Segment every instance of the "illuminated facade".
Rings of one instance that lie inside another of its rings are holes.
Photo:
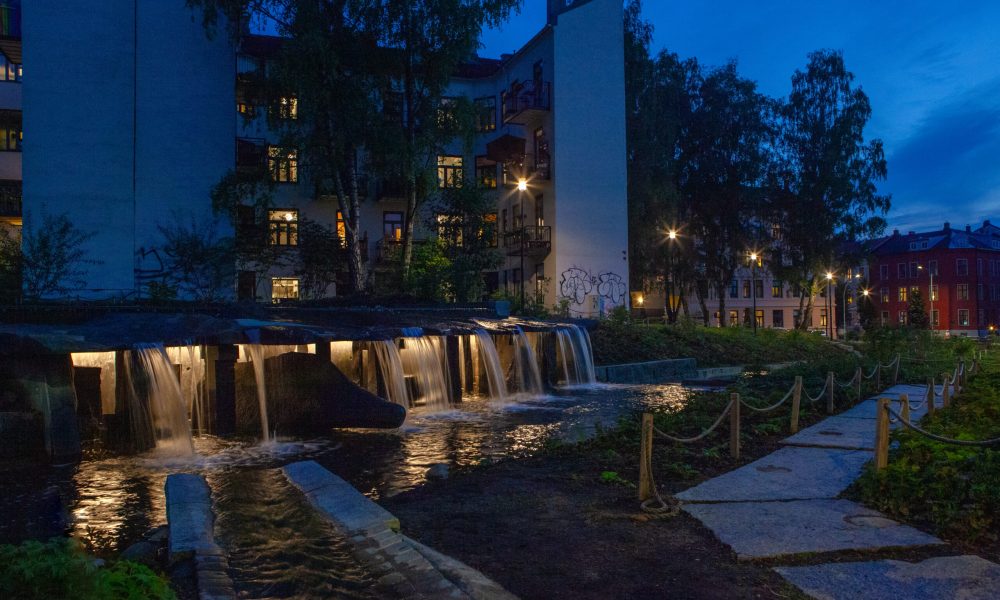
[[[281,147],[265,116],[242,91],[241,76],[264,65],[280,44],[280,38],[246,35],[235,48],[220,35],[211,40],[181,1],[140,0],[93,3],[71,0],[61,3],[34,3],[23,17],[31,62],[25,86],[26,126],[32,143],[25,155],[25,199],[29,207],[67,213],[81,229],[97,232],[90,249],[103,263],[92,268],[83,295],[133,297],[163,274],[160,226],[178,218],[211,221],[210,190],[231,168],[266,163],[278,184],[267,224],[269,245],[297,245],[298,220],[307,218],[341,230],[336,200],[314,197],[313,187],[302,180],[296,151]],[[516,53],[497,60],[477,59],[456,74],[447,95],[469,97],[480,111],[474,148],[468,153],[459,142],[436,159],[440,186],[480,184],[496,196],[497,248],[505,258],[501,268],[485,275],[489,289],[542,297],[546,307],[564,303],[575,316],[589,315],[628,302],[624,71],[622,4],[617,0],[549,1],[548,25]],[[363,253],[375,277],[399,255],[406,207],[398,184],[364,179],[360,226]],[[267,301],[295,299],[301,286],[297,273],[286,266],[255,280],[252,272],[241,273],[233,287],[234,297]],[[414,224],[417,244],[433,238],[449,217],[423,213]],[[290,96],[277,107],[283,119],[297,119],[297,100]],[[64,60],[70,48],[88,48],[72,61]],[[220,221],[219,234],[234,234]],[[325,291],[336,295],[336,283]]]
[[[22,98],[22,55],[20,21],[20,1],[0,1],[0,227],[19,229],[22,222],[22,143],[23,139]]]

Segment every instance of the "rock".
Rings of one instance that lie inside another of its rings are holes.
[[[449,465],[442,463],[437,463],[428,468],[425,475],[428,479],[434,479],[443,480],[449,478]]]
[[[156,566],[158,562],[157,559],[158,545],[148,541],[141,541],[128,547],[120,556],[121,559],[139,563],[152,567]]]
[[[280,433],[301,435],[320,434],[337,427],[397,428],[404,422],[406,411],[402,406],[388,402],[353,383],[331,362],[315,355],[302,353],[288,353],[264,360],[269,428]],[[236,365],[237,391],[237,429],[241,432],[260,435],[260,416],[253,367],[250,363],[240,363]]]

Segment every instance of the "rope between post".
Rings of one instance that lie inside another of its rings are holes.
[[[822,389],[816,397],[812,397],[807,391],[806,396],[810,402],[815,402],[823,397],[827,391],[829,384],[829,379],[827,379]]]
[[[740,401],[743,406],[755,412],[761,413],[768,412],[778,408],[788,400],[792,395],[795,389],[795,384],[791,387],[784,397],[776,403],[767,407],[756,407],[748,403],[741,398]]]
[[[954,445],[976,447],[984,447],[996,445],[1000,445],[1000,438],[996,438],[985,440],[974,441],[968,440],[957,440],[931,433],[908,421],[903,419],[898,413],[889,406],[886,406],[887,411],[906,427],[930,439],[943,443]]]
[[[695,437],[687,438],[680,438],[672,436],[660,430],[654,426],[653,432],[669,440],[680,443],[692,443],[701,440],[711,433],[722,423],[724,419],[729,413],[733,406],[734,400],[731,399],[724,411],[712,426]]]

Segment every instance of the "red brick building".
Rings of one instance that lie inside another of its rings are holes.
[[[873,243],[870,259],[870,296],[883,323],[887,325],[906,324],[908,304],[914,290],[919,290],[923,297],[933,329],[951,335],[976,336],[985,334],[1000,323],[1000,229],[987,221],[977,230],[967,227],[963,230],[952,229],[947,222],[941,230],[901,235],[898,231]]]

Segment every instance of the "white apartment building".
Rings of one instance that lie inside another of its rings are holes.
[[[209,192],[228,171],[246,161],[268,160],[278,183],[270,220],[270,243],[295,245],[297,221],[305,217],[334,227],[338,220],[337,201],[312,197],[312,186],[299,185],[298,157],[283,154],[263,115],[248,120],[239,75],[260,67],[282,42],[278,38],[247,36],[234,46],[223,34],[210,39],[182,0],[33,1],[24,11],[26,81],[24,86],[26,144],[24,201],[27,219],[40,210],[67,214],[82,230],[95,232],[88,251],[103,262],[90,268],[82,297],[137,297],[145,284],[164,276],[159,226],[181,217],[207,223],[213,218]],[[486,275],[488,288],[542,295],[548,307],[565,300],[574,316],[588,316],[628,302],[624,71],[622,4],[619,0],[549,0],[547,25],[514,55],[470,61],[454,78],[448,94],[473,99],[480,113],[473,152],[465,153],[459,143],[437,158],[440,186],[474,182],[492,190],[496,200],[497,244],[505,259],[500,269]],[[406,206],[398,187],[387,181],[365,181],[360,228],[369,265],[375,272],[398,255]],[[298,274],[287,269],[270,273],[263,290],[240,277],[233,283],[233,297],[284,300],[298,296]],[[418,241],[434,238],[433,214],[425,214],[414,224]],[[231,234],[225,221],[218,223],[220,234]]]
[[[23,138],[22,113],[22,55],[20,21],[20,1],[2,0],[0,4],[0,226],[19,228],[22,222],[22,142]]]

